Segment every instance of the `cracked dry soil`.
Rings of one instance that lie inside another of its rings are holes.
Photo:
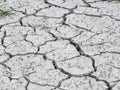
[[[120,28],[120,4],[117,0],[111,1],[113,0],[0,0],[0,10],[9,10],[12,14],[3,18],[0,18],[0,90],[120,90]]]

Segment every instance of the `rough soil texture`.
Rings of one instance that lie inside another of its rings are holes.
[[[9,16],[3,17],[0,18],[0,90],[120,90],[120,4],[118,1],[104,0],[1,0],[0,5],[2,10],[10,10],[13,14]]]

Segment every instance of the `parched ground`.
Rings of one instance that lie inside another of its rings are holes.
[[[11,13],[9,16],[5,15],[1,15],[0,20],[0,90],[120,90],[120,5],[119,1],[115,0],[114,1],[110,0],[0,0],[0,9],[4,11],[7,10]]]

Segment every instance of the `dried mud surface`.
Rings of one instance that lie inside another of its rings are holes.
[[[120,3],[117,1],[105,0],[1,0],[0,3],[1,9],[6,10],[10,10],[13,14],[0,19],[0,90],[120,90]]]

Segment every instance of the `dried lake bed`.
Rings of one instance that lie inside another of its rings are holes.
[[[0,3],[0,90],[120,90],[120,2],[116,0],[55,0],[1,0]]]

